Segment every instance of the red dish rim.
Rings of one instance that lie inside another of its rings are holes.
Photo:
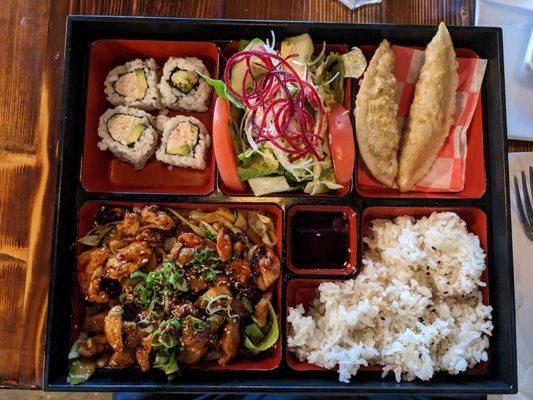
[[[107,102],[104,90],[104,82],[108,72],[113,68],[135,58],[154,58],[160,68],[170,56],[183,57],[197,57],[202,59],[213,76],[218,76],[219,62],[218,46],[210,42],[194,42],[143,40],[104,39],[95,41],[91,46],[87,81],[88,85],[86,101],[86,116],[84,132],[84,144],[82,156],[80,178],[82,187],[89,192],[150,193],[158,193],[198,195],[207,195],[215,189],[215,167],[214,152],[211,145],[208,151],[205,170],[198,170],[169,166],[155,159],[155,154],[150,158],[144,168],[137,171],[130,165],[119,160],[109,151],[102,151],[96,146],[99,139],[97,132],[100,115],[106,110],[115,107]],[[204,112],[190,112],[170,111],[169,116],[181,115],[197,117],[205,126],[210,134],[212,130],[212,117],[216,95],[212,90],[208,111]],[[155,116],[159,110],[149,112]]]
[[[355,165],[354,167],[354,176],[349,184],[340,189],[335,192],[329,192],[315,197],[341,198],[347,196],[352,190],[355,177]],[[234,191],[228,188],[220,178],[220,174],[218,174],[218,187],[223,193],[229,196],[254,196],[251,190],[244,192]],[[351,110],[351,79],[345,79],[344,86],[344,106],[347,110]],[[231,41],[221,50],[224,57],[228,58],[236,52],[238,51],[239,41]],[[326,54],[336,51],[340,53],[345,53],[349,50],[346,45],[336,44],[326,44]],[[275,193],[271,195],[277,196],[290,197],[308,196],[310,195],[299,193],[284,192],[282,193]],[[322,45],[320,44],[315,44],[315,53],[321,52]],[[269,195],[261,197],[269,198]],[[357,164],[357,159],[355,163]]]
[[[361,235],[365,237],[373,219],[380,218],[392,219],[399,216],[408,215],[417,218],[428,216],[433,212],[456,212],[467,224],[468,231],[476,234],[479,238],[480,244],[486,255],[485,263],[486,267],[482,274],[481,279],[487,285],[480,288],[483,304],[489,305],[489,294],[488,259],[489,255],[487,246],[488,240],[487,217],[483,210],[476,207],[403,207],[374,206],[367,208],[363,211],[361,225]],[[298,298],[299,289],[316,290],[320,283],[335,280],[327,279],[297,278],[288,283],[285,290],[286,311],[303,301]],[[327,371],[323,368],[306,362],[301,362],[291,353],[287,350],[285,357],[289,367],[296,371]],[[472,368],[467,369],[466,373],[482,373],[488,371],[491,360],[491,348],[490,343],[487,352],[489,361],[483,361],[477,364]],[[360,367],[360,371],[378,371],[382,368],[379,364],[366,367]],[[288,321],[285,325],[287,338],[290,329]],[[363,255],[365,248],[364,243],[361,251]]]
[[[356,151],[357,155],[356,166],[356,174],[355,187],[358,194],[363,197],[370,198],[431,198],[438,199],[442,198],[451,199],[457,198],[462,199],[474,199],[481,198],[484,194],[486,190],[486,172],[484,154],[483,122],[482,103],[482,95],[480,94],[467,134],[468,150],[465,165],[465,181],[463,190],[459,192],[419,192],[413,191],[405,193],[401,193],[397,190],[383,187],[370,187],[359,184],[360,178],[363,172],[363,161],[358,153],[356,140]],[[478,56],[472,49],[456,48],[456,54],[458,57],[471,58]],[[377,46],[370,45],[360,46],[367,59],[371,58]],[[420,47],[412,47],[419,49],[424,50]],[[353,85],[357,89],[359,85]]]
[[[224,366],[220,366],[215,362],[208,362],[193,366],[182,368],[216,371],[266,371],[273,370],[279,367],[282,357],[282,332],[281,327],[282,305],[282,275],[278,279],[275,291],[277,297],[275,306],[278,317],[279,339],[268,355],[257,359],[247,359],[243,358],[237,359]],[[200,203],[196,204],[186,203],[159,202],[156,204],[179,209],[197,209],[207,211],[211,211],[221,208],[262,210],[271,214],[276,220],[276,251],[281,261],[282,255],[283,212],[280,207],[274,204],[259,203],[255,204],[225,203]],[[102,206],[112,206],[133,207],[154,204],[153,202],[142,202],[108,201],[92,200],[85,203],[80,207],[78,217],[78,237],[81,237],[92,228],[96,211]],[[78,336],[83,318],[83,302],[77,279],[74,297],[72,325],[73,340]],[[79,254],[83,246],[78,243],[75,254]]]
[[[356,270],[357,264],[357,213],[352,207],[345,205],[292,205],[287,212],[287,220],[286,251],[287,267],[293,272],[297,274],[318,275],[350,275]],[[298,211],[327,212],[341,212],[347,217],[348,227],[348,249],[349,255],[345,268],[299,268],[293,263],[292,256],[292,220],[294,216]]]

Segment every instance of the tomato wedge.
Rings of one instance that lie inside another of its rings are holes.
[[[220,176],[227,188],[233,191],[243,192],[248,189],[241,181],[237,171],[238,166],[235,151],[232,132],[230,126],[230,122],[231,118],[229,101],[219,97],[216,101],[214,109],[213,126],[213,144],[216,161]]]
[[[353,176],[355,160],[355,152],[354,133],[350,119],[350,115],[342,105],[334,102],[328,115],[328,126],[329,138],[335,178],[338,184],[345,185],[349,183]]]

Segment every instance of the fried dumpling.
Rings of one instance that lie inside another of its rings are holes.
[[[360,153],[367,167],[375,178],[388,187],[396,188],[396,178],[398,171],[398,147],[400,137],[396,118],[398,109],[397,96],[397,84],[394,72],[395,68],[395,56],[387,40],[383,40],[371,60],[363,79],[356,100],[355,115],[357,140]]]
[[[453,44],[449,33],[444,23],[441,23],[436,34],[425,50],[425,60],[416,84],[413,102],[410,108],[409,115],[402,139],[399,162],[399,171],[397,181],[401,192],[410,191],[416,183],[430,171],[447,136],[453,121],[457,84],[457,64]]]

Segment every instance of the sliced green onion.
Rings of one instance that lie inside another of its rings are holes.
[[[186,317],[191,320],[193,325],[193,329],[198,332],[205,332],[208,328],[208,326],[205,321],[202,320],[191,315],[190,315]]]
[[[248,324],[245,328],[245,332],[246,334],[250,339],[253,343],[259,343],[264,340],[265,336],[263,332],[256,323]]]
[[[244,344],[245,348],[257,353],[265,351],[272,347],[278,341],[279,335],[279,330],[277,317],[275,312],[270,302],[268,304],[271,322],[271,326],[269,331],[261,342],[256,345],[251,339],[245,332],[244,339]]]
[[[253,309],[251,304],[247,296],[243,296],[242,299],[245,308],[249,313],[253,313]]]
[[[165,374],[169,375],[179,371],[179,367],[177,362],[176,355],[173,351],[172,353],[168,354],[164,354],[158,353],[155,358],[155,361],[153,367],[161,370],[165,372]]]
[[[188,285],[186,279],[181,279],[175,284],[175,288],[180,291],[185,292],[189,291],[188,290]]]
[[[141,271],[136,271],[130,274],[130,279],[135,279],[140,278],[145,279],[147,275]]]
[[[89,358],[79,358],[71,361],[68,375],[67,382],[74,385],[86,382],[91,377],[94,372],[96,368],[96,360]]]

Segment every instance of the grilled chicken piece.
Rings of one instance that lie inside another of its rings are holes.
[[[186,318],[180,339],[183,350],[178,357],[178,361],[187,364],[194,364],[201,360],[208,350],[209,336],[209,331],[199,332],[194,329],[193,322],[190,318]]]
[[[196,306],[203,308],[207,307],[211,299],[216,297],[223,296],[228,296],[230,302],[233,298],[233,295],[227,286],[223,284],[210,287],[196,302]],[[224,300],[217,300],[210,306],[214,307],[218,307],[222,302],[227,303],[228,299]]]
[[[155,246],[161,246],[162,242],[164,241],[165,237],[164,233],[160,229],[154,228],[147,228],[139,230],[140,231],[135,238],[136,241],[142,241],[147,242]]]
[[[110,345],[116,352],[122,352],[124,348],[122,337],[122,330],[123,326],[122,317],[123,311],[121,306],[117,305],[112,308],[111,309],[105,318],[105,327],[104,325],[105,334]]]
[[[147,372],[150,368],[150,357],[149,352],[144,349],[140,347],[136,349],[135,354],[136,359],[138,363],[141,368],[142,372]]]
[[[188,270],[187,273],[188,284],[189,290],[190,292],[195,294],[200,292],[208,288],[208,282],[203,279],[195,275],[194,271]]]
[[[92,315],[85,315],[82,327],[83,331],[90,333],[103,333],[104,331],[105,318],[109,311],[105,311],[100,313]]]
[[[187,232],[180,234],[178,237],[178,243],[181,243],[184,247],[193,248],[197,248],[202,247],[205,245],[205,241],[203,238],[196,234],[191,232]]]
[[[194,233],[190,232],[180,233],[177,240],[173,245],[169,253],[170,258],[181,266],[184,266],[191,262],[194,256],[195,249],[200,248],[205,246],[206,242],[204,239]]]
[[[272,298],[272,291],[268,291],[263,293],[263,295],[255,307],[254,313],[255,319],[256,317],[257,324],[260,328],[264,328],[268,322],[269,310],[268,304]]]
[[[225,316],[217,313],[216,314],[212,314],[209,319],[209,332],[212,334],[217,332],[222,324],[223,324],[226,318]]]
[[[252,268],[255,283],[260,290],[265,291],[276,281],[280,274],[281,265],[279,259],[270,247],[263,244],[260,244],[252,248],[249,254],[250,260],[250,264]]]
[[[151,247],[145,242],[134,242],[129,245],[119,250],[113,257],[109,258],[104,271],[103,276],[110,279],[121,280],[140,268],[145,267],[152,270],[157,264],[157,259]]]
[[[189,301],[185,301],[182,303],[177,305],[173,308],[171,312],[176,318],[180,318],[181,319],[187,316],[187,315],[191,315],[196,316],[197,312],[197,310],[193,303]]]
[[[120,249],[126,246],[130,243],[130,239],[119,239],[111,238],[107,243],[108,248],[114,252],[116,252]]]
[[[86,357],[92,357],[98,354],[102,353],[108,349],[108,341],[106,335],[98,335],[88,338],[81,342],[78,352],[81,356]]]
[[[250,265],[246,260],[238,259],[233,261],[226,265],[226,270],[230,271],[231,275],[232,281],[236,283],[242,287],[246,285],[251,275]]]
[[[245,251],[247,243],[248,243],[246,236],[242,233],[240,232],[236,232],[238,233],[233,233],[232,239],[233,245],[233,253],[238,256],[239,256]]]
[[[121,238],[130,238],[136,236],[140,228],[140,221],[138,215],[130,212],[125,212],[124,219],[119,222],[116,226],[116,235]]]
[[[87,301],[99,303],[106,303],[110,299],[106,292],[102,290],[100,286],[103,268],[104,265],[109,255],[109,251],[105,248],[94,248],[84,252],[78,257],[77,264],[77,273],[81,291]]]
[[[135,322],[125,321],[127,322],[123,322],[124,340],[124,344],[125,348],[134,349],[142,345],[142,339],[148,334],[139,329]]]
[[[241,339],[240,328],[240,324],[231,322],[228,321],[224,326],[221,337],[221,345],[224,355],[217,361],[221,365],[225,365],[236,356],[239,348]]]
[[[123,369],[134,365],[135,361],[135,354],[134,350],[129,349],[125,349],[124,351],[119,352],[115,351],[111,357],[108,366],[114,369]]]
[[[140,214],[141,222],[145,225],[152,225],[152,226],[165,231],[171,230],[175,227],[175,223],[172,217],[166,212],[161,210],[158,206],[154,205],[150,205],[142,208]]]
[[[177,261],[179,265],[184,266],[191,262],[194,256],[195,250],[194,248],[189,248],[185,247],[180,249],[177,257]]]
[[[233,247],[231,232],[224,226],[219,232],[216,241],[216,247],[219,257],[223,262],[227,261],[231,258]]]

